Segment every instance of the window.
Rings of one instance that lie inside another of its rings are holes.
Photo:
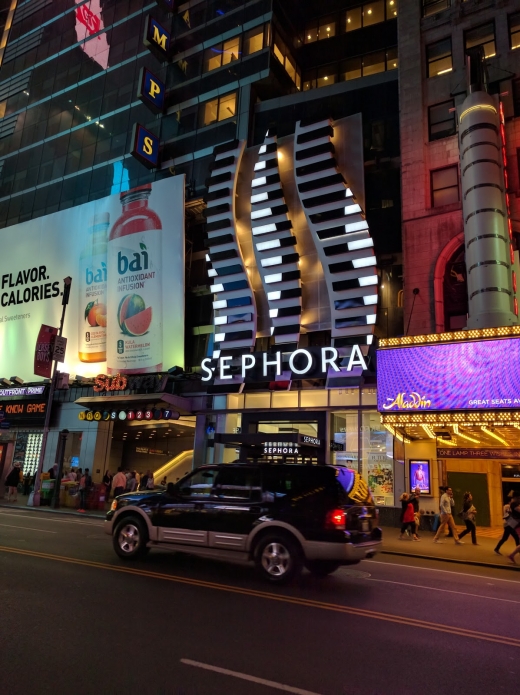
[[[509,16],[509,22],[510,46],[512,50],[520,48],[520,12]]]
[[[458,167],[455,165],[437,170],[431,172],[431,197],[432,207],[438,207],[454,203],[459,201],[458,172]]]
[[[321,87],[326,86],[330,84],[334,84],[336,81],[336,65],[329,65],[318,69],[317,74],[317,87]]]
[[[259,469],[230,467],[229,469],[221,469],[216,482],[215,491],[216,496],[220,499],[243,501],[260,501],[262,488],[261,485],[261,475]]]
[[[208,497],[210,496],[218,469],[214,468],[201,470],[196,472],[181,483],[179,489],[181,496],[198,497]]]
[[[496,54],[495,41],[495,33],[494,22],[489,23],[465,32],[465,50],[479,46],[484,46],[485,59],[492,57]]]
[[[385,71],[385,51],[374,52],[363,57],[363,76],[370,75]]]
[[[451,4],[450,0],[423,0],[423,16],[426,17],[440,12],[445,9],[449,8]]]
[[[301,73],[294,60],[294,59],[289,52],[285,44],[280,38],[279,36],[275,36],[273,47],[273,53],[278,60],[284,67],[291,79],[299,91],[301,88]]]
[[[345,29],[347,32],[356,30],[362,27],[366,27],[378,23],[385,21],[385,0],[375,0],[375,1],[353,9],[347,10],[346,15]],[[397,16],[397,0],[386,0],[386,18],[390,19]]]
[[[257,52],[264,48],[264,35],[265,27],[261,26],[246,32],[243,39],[243,55],[247,56]]]
[[[429,107],[428,111],[429,127],[429,140],[432,141],[456,134],[456,120],[454,106],[454,100],[452,99]]]
[[[362,76],[362,57],[356,57],[344,61],[341,65],[340,80],[345,81],[358,78]]]
[[[204,54],[204,61],[203,72],[205,73],[235,61],[240,57],[240,37],[236,37],[223,43],[218,44],[206,50]]]
[[[430,45],[426,47],[427,59],[427,77],[431,77],[449,72],[453,70],[452,59],[452,53],[451,38],[448,38]]]
[[[327,16],[314,21],[308,25],[305,30],[304,41],[306,43],[311,43],[320,40],[332,37],[336,35],[337,24],[335,16]]]
[[[386,61],[387,65],[386,69],[389,70],[398,69],[398,56],[397,47],[391,49],[387,50],[386,55]]]
[[[377,1],[363,6],[363,25],[364,27],[384,21],[385,17],[385,13],[384,0],[377,0]]]
[[[346,32],[356,30],[362,27],[362,8],[358,7],[353,9],[346,12]]]
[[[397,17],[398,13],[398,0],[386,0],[386,20],[394,18],[392,17]]]
[[[236,112],[236,93],[232,93],[207,102],[201,105],[199,115],[199,126],[201,127],[209,125],[235,116]]]

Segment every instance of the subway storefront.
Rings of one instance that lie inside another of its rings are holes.
[[[518,462],[520,451],[520,326],[511,326],[381,340],[377,355],[378,367],[378,408],[383,426],[394,436],[394,449],[403,461],[407,488],[419,484],[423,489],[426,510],[437,511],[440,485],[448,484],[453,488],[457,505],[461,504],[464,491],[471,491],[478,511],[478,521],[480,526],[502,526],[502,506],[514,492],[520,492],[520,475]]]

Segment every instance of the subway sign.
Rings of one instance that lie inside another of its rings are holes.
[[[336,347],[314,347],[298,349],[289,353],[283,353],[279,351],[271,353],[249,353],[243,354],[237,358],[229,355],[222,356],[217,359],[207,358],[200,363],[203,374],[202,381],[207,382],[214,379],[225,380],[231,380],[235,375],[250,382],[269,381],[286,374],[290,372],[292,379],[305,378],[325,378],[329,375],[343,372],[346,376],[356,372],[365,371],[368,367],[359,345],[352,345],[349,356],[342,356]]]
[[[132,141],[133,145],[130,153],[143,164],[149,168],[155,168],[158,166],[159,156],[160,140],[156,136],[139,124],[135,123],[133,128]]]
[[[148,49],[154,53],[159,60],[169,60],[171,44],[171,34],[155,19],[149,15],[146,19],[144,32],[143,43]]]
[[[146,68],[142,67],[140,72],[139,87],[137,97],[155,113],[162,113],[164,108],[165,94],[165,84]]]

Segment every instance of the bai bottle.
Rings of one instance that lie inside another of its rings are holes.
[[[79,320],[78,353],[80,361],[89,363],[104,362],[106,358],[106,342],[107,308],[106,298],[107,286],[107,239],[110,220],[109,213],[104,213],[93,217],[88,230],[88,240],[79,257],[79,273],[80,277],[79,298]]]
[[[151,193],[151,183],[121,194],[122,214],[112,227],[108,243],[108,314],[109,328],[107,340],[107,368],[109,374],[122,373],[151,373],[161,371],[163,358],[162,297],[162,228],[161,221],[157,214],[148,208],[148,199]]]

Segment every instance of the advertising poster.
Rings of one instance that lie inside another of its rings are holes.
[[[378,504],[387,505],[394,505],[394,462],[384,454],[378,453],[369,453],[367,465],[367,479],[368,485],[376,499],[379,499]]]
[[[413,490],[417,487],[419,487],[423,495],[431,495],[430,461],[426,460],[410,460],[410,489]]]
[[[138,374],[165,371],[174,366],[184,366],[184,176],[176,176],[10,227],[0,259],[0,373],[8,375],[18,375],[26,381],[35,381],[34,368],[35,349],[41,325],[58,326],[61,314],[61,297],[64,277],[71,276],[72,284],[63,333],[68,342],[64,364],[60,364],[60,371],[92,378],[100,374]]]

